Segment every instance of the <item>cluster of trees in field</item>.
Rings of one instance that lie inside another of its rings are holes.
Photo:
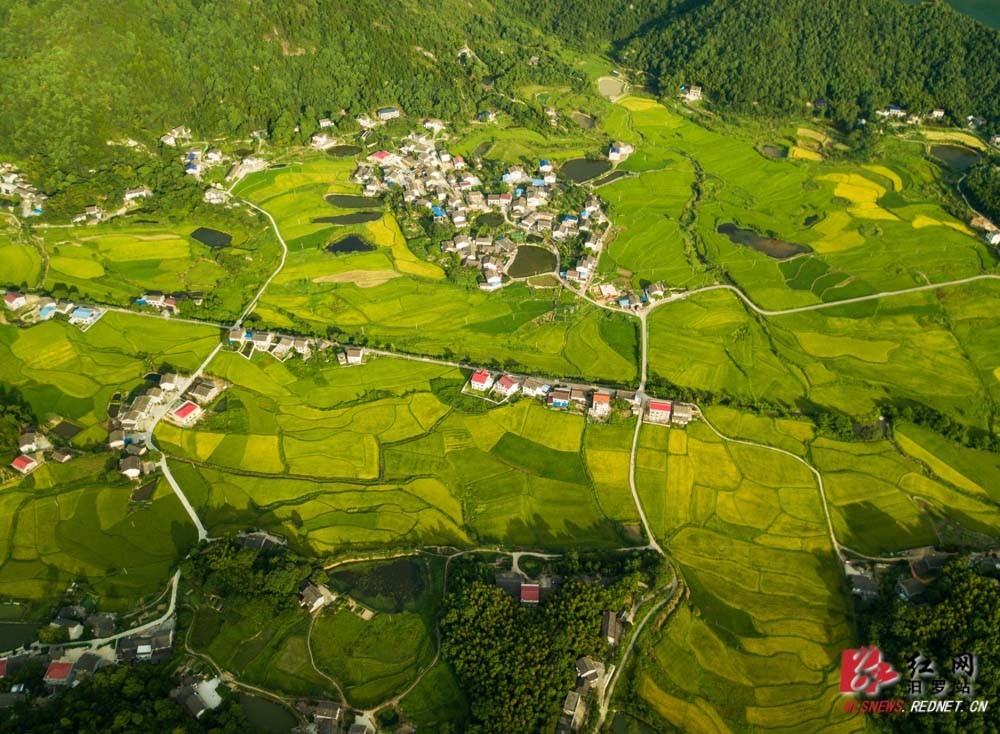
[[[234,734],[252,730],[235,698],[226,698],[220,707],[197,719],[169,697],[170,691],[180,683],[169,665],[112,666],[97,672],[92,679],[68,690],[42,707],[25,702],[0,710],[0,734],[32,732],[91,734],[138,732],[170,732],[174,734]],[[40,663],[27,666],[3,681],[6,687],[14,682],[24,684],[32,696],[44,696],[46,692],[43,682],[44,668]]]
[[[998,671],[1000,667],[1000,587],[996,580],[979,574],[969,567],[968,559],[959,559],[949,564],[935,583],[920,599],[926,603],[916,605],[885,595],[862,618],[863,642],[880,646],[885,658],[894,664],[903,677],[902,681],[884,692],[887,698],[905,697],[910,673],[907,662],[917,653],[934,662],[936,673],[932,678],[948,680],[949,688],[942,698],[957,699],[955,686],[958,682],[952,668],[954,656],[971,652],[978,660],[978,672],[972,684],[972,699],[989,700],[990,704],[986,712],[974,713],[968,711],[968,702],[960,713],[916,716],[877,716],[870,719],[880,731],[948,733],[996,731],[1000,726],[1000,709],[993,705],[998,693]]]
[[[888,403],[882,406],[883,415],[890,421],[901,420],[926,427],[952,441],[968,448],[994,452],[1000,452],[1000,441],[994,433],[968,426],[928,406],[911,401],[901,401],[897,404]]]
[[[1000,221],[1000,156],[991,156],[983,159],[969,171],[963,183],[975,207],[988,217],[995,222]]]
[[[35,418],[30,406],[16,387],[0,382],[0,451],[4,456],[18,450],[19,438],[24,428],[34,424]]]
[[[203,593],[229,598],[238,598],[246,602],[243,610],[255,609],[266,617],[278,611],[294,608],[298,603],[298,592],[303,582],[313,574],[313,567],[309,562],[286,548],[280,548],[263,551],[242,547],[231,537],[202,546],[181,564],[185,580],[201,589]]]

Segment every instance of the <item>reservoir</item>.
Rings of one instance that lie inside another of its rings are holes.
[[[514,261],[508,270],[508,274],[512,277],[525,277],[553,271],[556,265],[556,256],[546,248],[529,245],[525,245],[518,248]]]
[[[579,183],[590,180],[602,175],[611,169],[611,164],[608,160],[578,158],[566,162],[560,169],[559,173],[566,178],[575,183]]]
[[[375,250],[375,246],[355,234],[349,236],[329,244],[326,248],[327,251],[336,254],[340,254],[360,252],[366,252]]]
[[[740,227],[733,223],[726,223],[718,226],[717,232],[725,235],[734,243],[742,246],[746,246],[763,253],[775,259],[784,259],[810,251],[807,247],[774,238],[763,237],[754,230]]]
[[[230,245],[232,240],[232,236],[224,232],[209,228],[200,227],[190,234],[191,237],[213,249],[225,247]]]
[[[930,151],[933,156],[942,162],[948,167],[958,171],[965,171],[970,168],[978,162],[980,158],[980,154],[970,148],[954,145],[935,145],[931,147]]]

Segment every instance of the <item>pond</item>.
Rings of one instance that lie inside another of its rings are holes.
[[[11,650],[30,643],[37,639],[37,631],[40,625],[34,623],[12,622],[0,622],[0,650]]]
[[[970,168],[978,162],[980,158],[980,154],[971,149],[955,145],[933,145],[930,150],[931,154],[950,168],[960,171],[964,171]]]
[[[408,557],[389,561],[350,563],[330,573],[330,582],[338,590],[349,594],[360,602],[377,610],[388,612],[397,612],[414,608],[426,593],[426,576],[424,563],[416,558]]]
[[[481,215],[476,221],[476,225],[484,225],[490,227],[498,227],[504,222],[504,218],[502,214],[495,212],[491,212]]]
[[[381,211],[361,211],[348,214],[314,218],[311,223],[318,223],[344,225],[361,224],[372,222],[381,219],[383,215]]]
[[[587,129],[594,129],[596,122],[595,118],[580,111],[575,111],[571,113],[572,120],[582,128]]]
[[[360,209],[378,207],[381,203],[380,199],[376,198],[357,195],[331,194],[325,197],[326,201],[335,207],[349,209]]]
[[[297,724],[296,718],[287,708],[273,701],[257,696],[239,693],[239,701],[243,712],[250,724],[271,734],[288,734]]]
[[[788,148],[784,146],[769,144],[764,144],[761,149],[764,156],[770,159],[778,160],[787,158],[788,154]]]
[[[357,235],[349,235],[349,236],[331,243],[327,245],[326,250],[333,253],[338,254],[375,251],[376,247]]]
[[[821,218],[819,214],[812,214],[807,217],[803,222],[803,226],[807,228],[811,227],[818,222]]]
[[[595,187],[600,187],[614,182],[629,175],[628,172],[618,169],[597,180],[591,184]]]
[[[593,179],[603,175],[611,169],[611,164],[609,160],[578,158],[566,162],[560,169],[560,174],[564,177],[575,183],[579,183]]]
[[[530,245],[526,245],[518,248],[514,261],[508,270],[508,274],[512,277],[525,277],[553,271],[556,266],[556,255],[544,248]]]
[[[763,253],[775,259],[784,259],[810,251],[807,247],[774,238],[760,236],[757,232],[751,229],[739,227],[732,223],[726,223],[718,226],[717,232],[726,236],[734,243],[742,246],[746,246]]]
[[[209,228],[200,227],[189,235],[194,239],[214,249],[225,247],[230,245],[232,241],[232,236],[224,232]]]
[[[360,153],[362,149],[358,146],[350,145],[336,145],[326,150],[327,154],[333,157],[347,157],[354,156]]]

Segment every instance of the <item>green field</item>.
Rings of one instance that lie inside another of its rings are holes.
[[[481,413],[484,403],[457,395],[465,378],[456,369],[384,357],[356,367],[277,361],[266,355],[256,355],[252,362],[226,350],[213,361],[208,371],[230,381],[225,412],[217,413],[193,430],[159,425],[157,443],[176,460],[174,472],[212,531],[236,530],[251,522],[274,528],[316,552],[329,553],[350,545],[379,546],[412,543],[465,544],[489,541],[537,547],[614,547],[624,544],[619,522],[635,520],[622,486],[607,473],[605,458],[627,464],[627,427],[586,428],[584,418],[547,410],[534,400],[523,400]],[[609,438],[604,449],[590,453],[591,429]]]
[[[647,637],[649,656],[636,670],[635,693],[663,719],[678,729],[693,732],[723,732],[749,730],[851,732],[863,727],[863,719],[842,714],[838,692],[840,651],[852,641],[840,572],[828,537],[816,482],[806,468],[791,458],[763,449],[723,442],[702,425],[694,424],[684,431],[644,426],[638,458],[637,484],[655,534],[665,543],[691,590],[691,604],[681,604],[670,622]]]

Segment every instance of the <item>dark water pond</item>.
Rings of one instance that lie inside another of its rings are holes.
[[[803,225],[808,228],[812,226],[818,222],[821,218],[819,214],[814,214],[809,216],[804,220]]]
[[[14,649],[27,644],[37,639],[37,631],[40,625],[32,623],[10,622],[2,622],[0,625],[0,650],[7,650]]]
[[[325,200],[332,205],[339,208],[356,209],[372,208],[379,206],[381,202],[378,198],[367,197],[358,195],[332,194],[326,196]]]
[[[787,158],[788,154],[788,149],[784,146],[769,144],[762,145],[762,153],[768,158],[778,160]]]
[[[374,251],[376,247],[357,235],[349,235],[349,236],[331,243],[326,248],[328,252],[338,254]]]
[[[490,212],[480,216],[476,221],[476,225],[483,225],[491,227],[498,227],[505,221],[502,214],[495,212]]]
[[[353,212],[349,214],[314,218],[311,223],[337,224],[341,225],[362,224],[376,221],[382,218],[383,214],[378,211],[364,211],[360,212]]]
[[[426,589],[426,579],[425,568],[422,562],[414,558],[401,558],[389,561],[352,563],[340,568],[330,574],[331,584],[339,590],[347,593],[362,603],[375,609],[388,612],[398,612],[408,608],[413,608],[424,596]]]
[[[347,157],[354,156],[361,152],[362,149],[358,146],[350,145],[337,145],[332,147],[331,147],[326,150],[327,154],[333,157]]]
[[[222,248],[230,245],[232,241],[232,236],[224,232],[209,228],[200,227],[189,235],[194,239],[212,248]]]
[[[734,243],[742,246],[746,246],[763,253],[775,259],[784,259],[810,251],[807,247],[778,239],[760,236],[757,232],[751,229],[739,227],[732,223],[718,225],[717,232],[726,236]]]
[[[571,181],[578,183],[591,180],[604,174],[610,170],[611,166],[611,162],[606,160],[578,158],[566,162],[560,169],[560,174]]]
[[[553,271],[556,265],[556,256],[546,248],[526,245],[518,248],[514,261],[508,271],[509,275],[513,277],[525,277]]]
[[[980,154],[974,150],[960,146],[952,145],[933,145],[930,150],[931,154],[950,168],[960,171],[964,171],[970,168],[978,162],[980,158]]]
[[[595,118],[579,111],[575,111],[570,115],[576,124],[585,129],[593,129],[596,123]]]
[[[285,707],[262,697],[239,693],[239,701],[243,712],[250,724],[271,734],[288,734],[296,725],[297,721],[294,715]]]

